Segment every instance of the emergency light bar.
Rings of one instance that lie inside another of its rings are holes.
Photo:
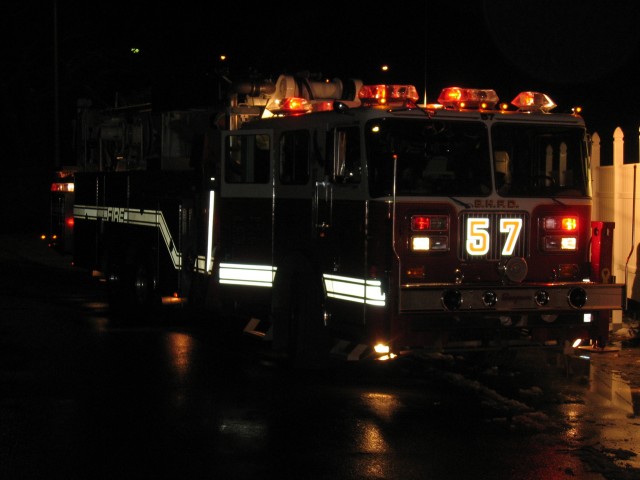
[[[447,109],[494,109],[499,100],[495,91],[490,89],[478,89],[454,87],[447,87],[442,90],[438,99],[438,103],[442,104]]]
[[[355,79],[344,81],[337,79],[321,81],[287,75],[280,75],[267,101],[263,117],[274,115],[294,115],[318,111],[334,110],[334,102],[339,102],[349,107],[359,107],[361,103],[358,97],[358,92],[362,86],[362,81]]]
[[[390,84],[364,85],[358,80],[343,82],[339,79],[320,81],[281,75],[278,80],[267,103],[263,117],[275,115],[296,115],[313,112],[334,110],[337,101],[349,107],[355,107],[361,104],[387,106],[416,106],[419,96],[415,86],[407,84]],[[490,110],[496,109],[499,99],[494,89],[481,89],[457,87],[445,87],[438,96],[438,103],[430,107],[456,110],[467,109]],[[538,92],[526,91],[521,93],[510,103],[523,112],[538,112],[547,113],[557,106],[548,95]],[[506,104],[501,104],[499,109],[507,110]]]
[[[416,88],[412,85],[364,85],[360,90],[359,97],[362,102],[369,105],[404,105],[408,104],[415,105],[419,98]]]
[[[51,184],[51,189],[50,187],[51,192],[74,192],[74,183],[70,182],[55,182]]]
[[[321,111],[329,111],[333,110],[333,101],[327,100],[314,101],[299,97],[287,97],[273,104],[270,109],[272,113],[279,115],[295,115]]]
[[[511,103],[518,108],[519,111],[532,112],[538,112],[547,113],[557,106],[550,97],[542,93],[529,91],[525,91],[518,94],[518,95]]]

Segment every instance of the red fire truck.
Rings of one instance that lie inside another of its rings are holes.
[[[73,250],[73,236],[74,216],[73,212],[74,204],[74,167],[65,167],[54,172],[54,176],[50,188],[50,217],[49,234],[42,234],[42,238],[47,241],[49,246],[57,250],[62,253],[71,253]]]
[[[579,338],[596,348],[606,344],[612,311],[624,309],[627,289],[610,276],[612,223],[593,221],[588,136],[583,119],[576,113],[550,113],[555,105],[545,93],[522,92],[508,105],[500,102],[494,89],[444,88],[435,104],[418,104],[419,97],[413,85],[365,85],[359,80],[328,80],[282,75],[274,82],[246,82],[235,85],[225,115],[209,114],[209,124],[195,136],[205,141],[180,159],[163,150],[153,163],[141,152],[126,168],[75,174],[75,263],[99,273],[107,281],[112,307],[132,318],[172,304],[206,307],[213,325],[233,315],[246,321],[245,330],[271,339],[274,349],[298,358],[320,358],[331,351],[349,359],[386,358],[418,351],[488,350],[530,345],[560,347]],[[186,119],[173,119],[184,127]]]

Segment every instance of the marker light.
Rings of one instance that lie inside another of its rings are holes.
[[[452,109],[493,109],[499,100],[495,91],[490,89],[477,89],[454,87],[447,87],[442,90],[438,99],[438,103],[442,104],[445,108]]]
[[[416,88],[412,85],[364,85],[359,92],[359,97],[363,103],[369,104],[390,105],[388,104],[401,105],[410,104],[415,105],[419,98]]]
[[[56,182],[51,184],[51,186],[50,190],[53,192],[74,192],[74,183],[70,182],[58,183]]]
[[[511,103],[521,111],[547,113],[557,106],[552,100],[550,97],[545,94],[537,92],[527,91],[525,92],[521,92]]]

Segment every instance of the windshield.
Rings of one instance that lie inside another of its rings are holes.
[[[590,195],[585,130],[579,127],[569,126],[499,123],[492,126],[492,142],[494,153],[494,166],[496,191],[503,196],[547,197],[552,196],[583,196]]]
[[[369,164],[369,185],[372,196],[387,196],[393,193],[393,158],[397,155],[397,180],[396,195],[401,196],[488,196],[492,190],[491,161],[493,165],[495,187],[498,194],[507,197],[582,197],[590,195],[590,182],[585,129],[581,126],[502,122],[494,123],[491,130],[493,154],[489,153],[487,125],[479,122],[452,120],[382,118],[370,121],[366,127],[366,145]]]
[[[397,154],[397,195],[444,196],[487,196],[491,190],[490,157],[488,147],[488,135],[486,126],[478,122],[448,121],[434,120],[426,118],[418,120],[404,119],[378,119],[368,122],[366,130],[366,145],[369,162],[369,176],[371,195],[376,196],[392,195],[393,179],[393,156]]]

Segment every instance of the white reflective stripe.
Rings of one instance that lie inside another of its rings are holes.
[[[121,223],[160,228],[159,229],[170,256],[175,269],[181,268],[182,254],[177,249],[170,232],[162,211],[150,210],[144,210],[120,207],[102,207],[94,206],[76,205],[74,208],[74,219],[95,220],[101,219],[115,223]]]
[[[201,255],[196,257],[194,264],[194,269],[199,273],[211,273],[206,268],[207,263],[205,262],[207,261],[205,257]]]
[[[276,269],[275,267],[263,265],[221,263],[219,273],[220,283],[253,286],[272,287]]]
[[[208,223],[207,241],[206,264],[206,269],[207,273],[211,273],[213,266],[212,260],[213,250],[213,231],[214,209],[214,204],[215,194],[213,190],[210,191],[209,200]]]
[[[323,278],[327,296],[353,302],[379,306],[384,306],[386,297],[382,289],[382,285],[380,280],[369,280],[340,276],[329,274],[323,274]]]

